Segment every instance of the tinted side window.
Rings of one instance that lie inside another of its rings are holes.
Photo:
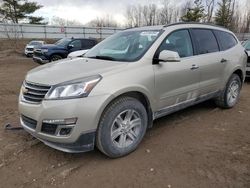
[[[177,52],[178,53],[180,57],[186,57],[193,56],[193,48],[190,36],[188,30],[180,30],[172,33],[165,39],[164,40],[159,49],[159,53],[164,50],[168,50]]]
[[[96,42],[93,40],[82,40],[83,48],[93,48],[91,47],[95,46]]]
[[[219,42],[221,50],[225,50],[229,49],[233,47],[238,43],[234,36],[229,33],[221,31],[219,31],[215,30],[214,32]]]
[[[212,31],[211,30],[203,29],[193,29],[193,33],[196,41],[198,45],[198,52],[199,54],[203,54],[215,52],[219,51],[219,47],[215,37]]]
[[[75,40],[73,41],[69,44],[74,46],[74,48],[81,48],[81,41],[79,40]]]

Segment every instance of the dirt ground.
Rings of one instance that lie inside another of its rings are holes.
[[[27,71],[36,66],[39,66],[30,59],[13,54],[0,57],[0,187],[36,188],[47,187],[100,187],[104,188],[119,187],[142,187],[179,188],[250,188],[250,82],[244,84],[239,104],[235,108],[228,110],[222,110],[218,108],[210,101],[192,107],[160,119],[154,122],[154,127],[147,132],[145,138],[136,151],[125,157],[118,159],[110,159],[106,157],[97,150],[88,153],[76,154],[68,154],[49,148],[23,131],[5,131],[3,126],[7,123],[19,125],[17,102],[18,95],[21,84]]]

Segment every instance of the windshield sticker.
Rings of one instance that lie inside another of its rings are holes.
[[[140,35],[143,36],[157,36],[159,33],[159,31],[143,31],[145,32],[141,32]]]

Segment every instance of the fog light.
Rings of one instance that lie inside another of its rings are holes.
[[[62,119],[48,120],[43,120],[43,123],[53,124],[60,125],[71,125],[76,124],[77,120],[77,118],[68,118],[66,119]]]
[[[70,133],[72,129],[73,128],[62,128],[59,133],[60,135],[65,136],[69,134],[70,134]]]

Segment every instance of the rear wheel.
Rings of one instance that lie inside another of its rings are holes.
[[[104,112],[101,118],[98,129],[97,134],[97,146],[101,152],[112,158],[115,158],[123,156],[135,150],[141,141],[146,131],[148,122],[147,113],[144,107],[141,102],[136,99],[129,97],[124,97],[119,99],[112,102]]]
[[[56,54],[51,56],[51,61],[56,61],[61,59],[63,58],[59,55]]]
[[[218,106],[222,108],[232,108],[238,102],[240,94],[241,86],[242,88],[242,83],[240,78],[237,74],[233,74],[230,78],[224,90],[221,94],[215,101]]]

